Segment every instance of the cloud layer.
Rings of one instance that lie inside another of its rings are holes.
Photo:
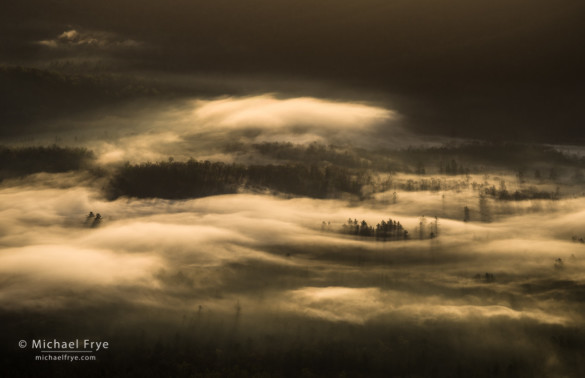
[[[171,156],[178,160],[186,160],[190,158],[231,161],[233,157],[225,154],[226,146],[241,143],[245,144],[269,141],[289,141],[299,143],[319,142],[326,144],[353,144],[358,146],[371,144],[390,145],[402,145],[420,140],[407,132],[400,126],[400,116],[393,110],[361,103],[338,101],[307,97],[280,98],[272,94],[244,97],[222,97],[210,100],[192,99],[160,103],[144,102],[128,106],[111,109],[107,113],[86,114],[51,122],[51,130],[62,129],[58,137],[62,144],[89,146],[99,157],[101,163],[128,161],[135,162],[165,160]],[[394,130],[393,142],[386,142],[380,139],[380,134]],[[55,137],[53,131],[45,142],[50,143]],[[41,144],[45,139],[40,135],[34,141]],[[84,123],[83,129],[76,128],[80,121]]]
[[[372,206],[357,206],[335,200],[281,199],[262,195],[240,194],[181,201],[119,199],[108,203],[88,188],[57,188],[39,185],[46,176],[38,175],[27,186],[5,187],[1,190],[0,256],[0,272],[4,278],[1,302],[5,308],[64,305],[86,290],[98,292],[103,299],[145,302],[157,307],[178,296],[186,307],[208,306],[221,311],[232,311],[224,300],[240,301],[251,313],[277,311],[328,320],[363,324],[379,319],[408,317],[422,321],[435,318],[472,320],[483,318],[531,319],[538,322],[569,325],[582,323],[579,289],[585,279],[581,269],[585,263],[582,244],[571,242],[568,226],[581,212],[560,209],[579,209],[583,200],[575,199],[547,212],[548,223],[541,222],[542,215],[515,215],[491,224],[474,223],[466,224],[456,219],[441,219],[439,239],[384,243],[350,238],[321,230],[321,221],[328,220],[336,230],[349,218],[365,219],[371,224],[389,217],[400,220],[414,235],[420,214],[429,205],[410,202]],[[94,229],[83,227],[84,217],[89,211],[100,212],[104,218],[103,226]],[[566,299],[551,305],[557,293],[555,282],[572,282],[573,288],[565,288]],[[491,284],[482,281],[486,271],[496,275],[496,282]],[[429,198],[440,207],[441,197]],[[554,261],[564,259],[564,265],[559,268]],[[528,285],[539,289],[526,293]],[[257,302],[258,295],[271,300]],[[215,302],[218,291],[224,299]],[[123,297],[129,289],[135,294]]]
[[[248,340],[245,350],[267,359],[265,348],[285,354],[298,347],[345,356],[358,345],[372,360],[383,355],[383,369],[394,369],[409,355],[419,361],[435,346],[432,362],[448,375],[453,359],[438,352],[459,355],[470,370],[521,360],[526,362],[525,370],[537,366],[549,376],[578,367],[555,341],[562,337],[581,345],[574,331],[584,326],[585,246],[571,240],[571,235],[583,236],[577,222],[583,217],[584,199],[578,198],[540,203],[538,212],[528,211],[522,206],[506,206],[490,223],[462,222],[462,206],[474,196],[472,191],[398,192],[397,202],[374,199],[357,203],[338,200],[288,199],[261,194],[243,193],[180,201],[121,199],[110,202],[102,199],[99,182],[77,173],[55,174],[43,173],[3,182],[0,188],[0,315],[6,328],[6,340],[18,340],[23,332],[75,339],[82,332],[113,340],[125,358],[139,347],[152,348],[157,339],[191,346],[214,351]],[[370,225],[388,218],[399,220],[410,232],[412,240],[384,242],[335,233],[348,218],[365,219]],[[438,238],[417,240],[417,230],[423,213],[431,223],[439,212]],[[90,210],[104,216],[100,227],[89,228],[85,219]],[[419,364],[400,369],[423,371],[425,367]]]

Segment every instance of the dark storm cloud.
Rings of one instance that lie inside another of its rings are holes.
[[[565,0],[556,2],[519,0],[509,1],[376,1],[294,1],[276,2],[265,0],[245,1],[222,0],[210,2],[177,0],[172,2],[123,0],[114,4],[92,1],[30,2],[9,4],[2,16],[3,41],[2,54],[6,62],[42,62],[47,46],[39,45],[37,41],[54,41],[56,37],[71,30],[70,25],[118,36],[121,40],[142,41],[151,48],[135,51],[129,46],[117,55],[124,57],[124,67],[159,72],[207,73],[217,75],[246,75],[269,74],[279,77],[329,81],[357,91],[375,91],[380,100],[392,101],[390,106],[406,116],[412,129],[426,133],[466,137],[517,139],[532,138],[549,141],[578,142],[583,138],[582,124],[584,120],[580,107],[583,100],[582,75],[584,37],[581,28],[585,7],[581,1]]]

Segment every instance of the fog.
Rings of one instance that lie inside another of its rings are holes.
[[[495,223],[462,222],[462,210],[457,218],[439,217],[439,235],[437,239],[388,242],[372,241],[340,235],[320,228],[322,221],[330,222],[329,229],[336,232],[348,218],[364,219],[371,224],[390,217],[401,221],[413,235],[422,215],[433,221],[432,209],[441,210],[443,200],[440,195],[417,194],[418,202],[401,192],[395,204],[352,203],[341,200],[287,199],[262,194],[244,193],[182,201],[121,199],[109,203],[92,187],[59,188],[42,186],[42,177],[30,178],[26,186],[4,186],[0,192],[1,234],[0,268],[4,279],[1,304],[6,308],[24,307],[65,306],[86,290],[96,291],[109,300],[129,289],[134,293],[123,301],[143,303],[146,297],[157,295],[152,306],[165,306],[167,296],[185,295],[184,307],[214,306],[216,295],[246,304],[246,313],[261,312],[264,306],[333,320],[361,323],[384,314],[408,315],[411,319],[454,316],[458,318],[505,317],[516,319],[525,316],[540,322],[578,325],[582,323],[580,297],[572,299],[571,289],[566,293],[569,297],[552,304],[554,286],[537,294],[549,299],[544,301],[522,293],[526,285],[536,282],[570,282],[578,289],[583,281],[583,244],[571,242],[571,236],[580,231],[577,221],[583,217],[583,199],[559,200],[552,208],[525,214],[512,209]],[[84,227],[85,217],[90,210],[103,215],[103,224],[96,228]],[[474,281],[474,275],[493,273],[497,281],[491,285]],[[68,291],[56,297],[49,294],[70,285]],[[554,269],[557,257],[565,261],[563,268]],[[182,281],[175,285],[173,280],[178,274]],[[190,291],[181,293],[183,285]]]
[[[209,99],[185,98],[174,101],[162,101],[155,103],[141,101],[112,109],[105,114],[91,112],[76,116],[63,117],[42,126],[34,137],[13,139],[12,145],[32,145],[58,143],[64,146],[81,146],[91,148],[98,156],[100,163],[159,161],[171,157],[183,161],[190,158],[229,161],[234,158],[224,153],[225,147],[235,143],[256,143],[278,141],[289,141],[295,143],[351,144],[358,146],[392,146],[430,144],[425,140],[416,137],[401,125],[399,114],[392,110],[364,103],[337,101],[308,97],[282,97],[272,93],[257,96],[239,97],[222,97]],[[391,132],[395,135],[391,140],[381,141],[380,134]],[[83,122],[83,128],[78,127]]]
[[[80,332],[114,340],[123,352],[132,354],[141,339],[149,351],[157,339],[168,342],[174,333],[188,345],[226,350],[230,357],[220,363],[220,371],[232,365],[229,358],[251,358],[233,346],[247,339],[267,363],[280,365],[263,349],[273,347],[272,338],[282,340],[281,353],[286,354],[298,347],[312,348],[311,356],[334,342],[346,348],[356,343],[375,359],[386,355],[385,349],[411,346],[385,362],[363,364],[352,354],[338,369],[383,374],[390,366],[403,373],[417,371],[426,376],[432,372],[414,362],[428,353],[429,343],[463,357],[459,365],[435,350],[428,368],[448,377],[458,368],[472,375],[478,364],[484,369],[516,369],[527,375],[561,376],[579,370],[577,349],[584,342],[576,331],[584,325],[585,244],[581,243],[585,203],[579,180],[566,175],[552,179],[522,177],[513,169],[479,167],[480,174],[412,173],[408,165],[403,172],[364,170],[370,177],[358,196],[345,193],[320,199],[241,184],[235,193],[179,200],[120,196],[113,200],[106,195],[111,177],[123,164],[168,161],[157,166],[179,167],[188,159],[264,164],[302,164],[252,152],[256,142],[293,141],[301,148],[345,142],[341,150],[363,159],[378,159],[390,150],[373,155],[352,146],[376,137],[381,127],[394,127],[405,140],[414,136],[403,130],[396,112],[366,104],[264,95],[253,97],[198,100],[144,111],[142,117],[119,119],[118,136],[103,136],[112,119],[88,121],[94,130],[75,140],[61,140],[63,146],[91,146],[96,157],[88,164],[67,172],[14,174],[0,183],[0,307],[8,325],[19,319],[27,324],[11,328],[7,338],[17,340],[23,329],[50,337],[75,337]],[[373,225],[390,218],[401,223],[410,236],[398,240],[343,233],[348,219]],[[551,197],[509,201],[484,191],[495,186],[515,193],[531,188],[532,193],[562,193]],[[300,363],[318,372],[323,366],[309,356]],[[391,159],[420,159],[403,149]],[[226,140],[240,143],[241,149],[226,149]],[[43,328],[43,318],[51,319],[52,333]],[[101,222],[94,224],[88,213],[101,214]],[[573,160],[567,160],[559,168],[569,172]],[[117,367],[124,364],[107,359],[105,363]],[[169,346],[171,353],[182,351],[180,346]],[[324,167],[340,164],[333,158]],[[328,358],[340,358],[334,349]]]
[[[585,150],[583,146],[583,1],[379,1],[195,1],[121,0],[117,2],[33,0],[6,4],[0,16],[0,309],[0,376],[352,377],[585,377],[584,301],[585,297]],[[109,342],[112,348],[95,354],[97,361],[35,362],[34,348],[22,346],[22,341],[89,339]]]
[[[126,331],[142,329],[145,319],[133,321],[140,312],[172,329],[183,327],[185,317],[203,317],[211,329],[232,321],[242,334],[255,335],[265,332],[282,336],[288,333],[275,319],[289,319],[303,329],[318,321],[338,327],[354,326],[391,331],[401,324],[408,329],[431,332],[454,322],[474,333],[488,327],[491,348],[507,348],[509,340],[496,332],[508,328],[558,327],[556,334],[583,326],[584,245],[571,241],[571,235],[580,231],[578,220],[583,217],[584,200],[578,197],[541,205],[537,214],[510,207],[492,223],[463,222],[461,206],[466,195],[472,198],[473,192],[415,193],[399,192],[396,203],[373,200],[363,202],[290,198],[254,193],[243,193],[180,201],[122,198],[109,203],[83,173],[67,174],[40,174],[5,182],[0,191],[0,272],[2,279],[0,305],[5,313],[72,314],[89,306],[116,312]],[[385,242],[337,234],[348,218],[365,219],[370,225],[390,217],[399,220],[413,234],[413,240]],[[529,347],[533,342],[547,342],[535,331],[521,331],[517,336],[518,350],[531,356],[556,355],[556,347],[548,345],[538,353]],[[436,210],[439,220],[437,239],[416,240],[420,217],[425,214],[431,223]],[[98,212],[104,217],[101,226],[89,229],[84,223],[88,211]],[[446,203],[443,194],[448,205],[460,208],[454,216],[440,214]],[[104,320],[89,314],[81,324],[102,324]],[[554,363],[544,374],[554,373],[567,361]],[[321,325],[317,337],[333,337]],[[485,272],[495,275],[494,282],[486,282]],[[148,325],[151,334],[166,333]],[[202,338],[208,331],[198,330],[195,334]],[[321,222],[331,222],[324,230]],[[264,322],[263,332],[256,328]]]

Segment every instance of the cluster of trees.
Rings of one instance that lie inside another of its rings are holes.
[[[390,219],[387,221],[382,220],[381,222],[377,224],[375,228],[371,226],[364,220],[360,222],[356,219],[352,220],[350,217],[346,224],[342,224],[341,233],[351,235],[367,237],[374,237],[378,240],[404,240],[408,239],[408,231],[397,221]]]
[[[554,181],[559,177],[559,167],[573,167],[578,170],[573,179],[577,181],[583,181],[585,176],[580,170],[585,158],[561,152],[553,147],[526,143],[507,143],[477,142],[448,145],[440,147],[410,147],[399,150],[382,149],[378,150],[366,150],[349,146],[338,146],[313,143],[308,145],[275,142],[255,144],[250,147],[242,144],[231,144],[226,147],[229,152],[255,152],[271,158],[287,162],[331,164],[354,169],[367,169],[387,173],[402,172],[423,175],[437,173],[456,176],[486,171],[487,167],[501,167],[519,172],[518,176],[521,183],[526,177],[526,172],[530,169],[534,170],[534,178],[540,180],[547,176],[549,180]],[[548,166],[551,174],[541,176],[542,165]],[[469,165],[463,166],[460,161],[464,161]]]
[[[416,173],[421,174],[433,173],[423,166],[436,166],[435,162],[439,161],[439,174],[460,175],[483,171],[486,165],[517,169],[523,171],[529,168],[535,169],[535,178],[539,179],[544,178],[540,171],[542,164],[552,166],[549,170],[548,179],[554,181],[559,177],[558,166],[574,167],[580,169],[585,161],[584,157],[562,152],[554,147],[536,144],[522,143],[473,142],[460,144],[447,145],[439,147],[431,147],[409,148],[397,151],[384,151],[379,153],[395,162],[395,167],[399,169],[406,166]],[[462,166],[458,161],[466,161],[471,166]]]
[[[348,168],[359,169],[371,169],[382,172],[410,171],[408,167],[409,162],[406,163],[390,155],[394,152],[388,150],[370,151],[349,146],[326,145],[315,142],[307,145],[299,144],[293,144],[289,142],[267,142],[252,145],[253,151],[274,159],[290,162],[307,163],[319,163],[332,164]],[[226,152],[247,152],[248,148],[243,144],[238,143],[234,144],[225,145]]]
[[[365,220],[358,222],[358,220],[349,218],[347,222],[342,225],[340,232],[343,234],[365,237],[372,237],[378,240],[407,240],[410,236],[408,232],[399,221],[388,219],[388,221],[383,220],[374,227],[369,225]],[[436,238],[439,234],[439,220],[437,216],[433,217],[429,223],[424,215],[419,218],[419,224],[415,229],[415,233],[420,240]],[[330,222],[323,222],[321,230],[330,230]]]
[[[272,189],[281,192],[317,198],[337,197],[342,193],[349,193],[361,196],[361,192],[362,186],[371,183],[371,178],[366,172],[353,172],[347,169],[334,166],[320,167],[314,164],[307,165],[299,164],[293,165],[257,165],[246,167],[246,184],[249,186],[256,186]]]
[[[330,145],[319,144],[315,142],[308,145],[296,145],[289,142],[263,142],[265,143],[254,144],[252,147],[261,154],[267,156],[280,160],[284,160],[309,163],[322,162],[326,162],[350,168],[360,168],[362,169],[371,168],[372,164],[368,159],[362,158],[354,150]]]
[[[40,146],[34,147],[30,147],[12,148],[0,146],[0,178],[16,177],[39,172],[48,172],[52,173],[63,172],[80,169],[88,167],[95,158],[93,152],[83,148],[65,148],[54,145],[47,147]]]
[[[127,164],[118,170],[111,179],[107,190],[110,200],[123,196],[130,196],[142,198],[163,198],[174,199],[195,198],[213,195],[235,193],[241,187],[253,189],[267,189],[290,194],[318,198],[338,197],[342,192],[360,195],[362,186],[372,181],[370,176],[364,173],[354,173],[347,169],[334,166],[320,167],[316,165],[291,164],[287,165],[256,165],[248,166],[215,162],[190,160],[186,162],[173,162],[145,163],[134,165]]]
[[[469,188],[468,182],[461,180],[445,180],[438,178],[432,178],[428,179],[423,179],[417,180],[409,179],[405,182],[397,185],[400,189],[407,191],[431,191],[454,190],[461,190]]]
[[[424,215],[419,218],[419,224],[416,228],[414,233],[419,235],[418,236],[420,240],[428,239],[432,239],[436,238],[439,234],[439,220],[437,216],[434,216],[434,220],[427,222],[427,218]]]
[[[191,160],[185,163],[172,162],[144,163],[134,165],[126,164],[111,177],[106,193],[111,200],[123,196],[129,196],[143,198],[155,198],[155,197],[172,199],[193,198],[220,194],[235,193],[237,189],[244,181],[243,173],[241,167],[234,164],[203,162],[198,162]]]
[[[94,213],[90,212],[87,216],[85,220],[84,225],[87,227],[95,228],[99,226],[101,224],[102,220],[102,216],[98,213],[94,215]]]
[[[510,192],[503,185],[501,189],[496,189],[495,186],[492,186],[484,189],[482,193],[498,200],[511,201],[517,201],[539,199],[557,200],[560,199],[560,189],[561,188],[557,187],[556,191],[552,192],[546,191],[539,191],[534,188],[523,189]]]
[[[474,163],[496,165],[509,168],[511,163],[520,168],[543,162],[554,164],[581,166],[585,158],[565,153],[552,146],[538,144],[511,142],[500,143],[496,142],[471,142],[459,144],[446,145],[438,147],[428,147],[410,148],[396,152],[392,155],[399,155],[405,159],[411,161],[431,162],[436,161],[451,161],[443,168],[448,175],[447,168],[454,174],[459,174],[462,167],[453,163],[455,158]]]
[[[454,175],[462,175],[469,174],[471,169],[463,167],[462,165],[458,165],[455,159],[452,159],[452,160],[446,163],[446,164],[442,161],[440,162],[439,167],[439,171],[441,174]]]

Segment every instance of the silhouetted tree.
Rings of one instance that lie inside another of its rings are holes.
[[[96,228],[94,227],[98,227],[101,224],[102,220],[101,214],[97,213],[92,223],[91,227]]]
[[[419,239],[422,240],[424,239],[424,230],[426,226],[426,219],[424,215],[419,218]]]
[[[357,219],[352,220],[350,217],[346,224],[342,225],[341,233],[352,235],[357,235],[365,237],[374,237],[378,240],[382,240],[384,241],[389,240],[407,239],[408,233],[399,222],[390,219],[387,221],[383,220],[374,227],[368,225],[368,223],[364,220],[358,223]]]
[[[93,212],[90,211],[90,212],[87,216],[84,223],[87,226],[91,226],[93,223],[95,217]]]
[[[434,223],[431,224],[431,234],[433,234],[432,238],[433,237],[437,237],[439,234],[438,224],[439,224],[437,215],[436,217],[435,215],[435,219]]]
[[[488,201],[485,195],[480,193],[479,198],[479,204],[480,220],[483,222],[491,222],[491,214]]]

